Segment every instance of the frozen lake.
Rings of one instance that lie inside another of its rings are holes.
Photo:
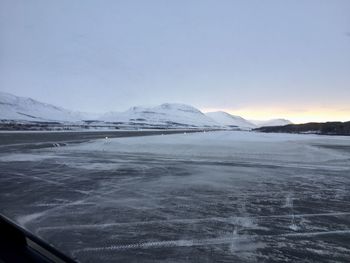
[[[13,145],[7,140],[0,154],[0,212],[80,262],[286,262],[349,262],[350,254],[350,137],[282,134],[267,134],[248,132],[223,131],[215,132],[104,139],[59,147],[20,147],[23,143],[16,141]]]

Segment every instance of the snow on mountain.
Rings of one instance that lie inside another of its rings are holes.
[[[124,112],[111,112],[106,114],[101,117],[101,120],[113,122],[119,122],[140,123],[156,125],[183,126],[194,126],[198,127],[213,126],[221,126],[213,120],[197,109],[189,105],[174,103],[167,103],[154,107],[133,107],[128,110]]]
[[[225,126],[234,127],[232,126],[238,127],[242,129],[249,129],[256,128],[256,125],[250,122],[239,116],[232,115],[228,113],[221,111],[219,111],[215,112],[209,112],[205,114],[216,122],[223,126]]]
[[[270,119],[272,120],[262,121],[256,121],[251,120],[252,124],[253,123],[258,127],[278,126],[282,126],[290,124],[292,124],[292,122],[286,119]]]
[[[84,120],[98,119],[102,121],[113,122],[118,122],[127,124],[133,124],[143,126],[148,126],[185,127],[237,127],[241,129],[250,129],[263,126],[276,126],[290,124],[290,120],[280,119],[275,119],[267,121],[248,121],[240,117],[229,114],[225,112],[212,112],[204,114],[199,110],[189,105],[174,103],[167,103],[154,107],[133,107],[124,112],[112,112],[101,115],[84,113],[71,111],[66,109],[34,100],[30,98],[16,96],[8,93],[0,92],[0,120],[33,121],[41,122],[48,121],[71,122],[78,122]]]
[[[76,112],[70,111],[63,108],[48,104],[37,101],[30,98],[23,97],[19,97],[8,93],[0,92],[0,119],[5,120],[15,120],[38,121],[66,121],[71,122],[76,121],[80,121],[88,117],[87,114]]]

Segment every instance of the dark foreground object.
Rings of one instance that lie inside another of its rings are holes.
[[[9,263],[15,262],[32,263],[63,262],[71,263],[69,262],[76,262],[69,258],[48,244],[12,222],[8,219],[1,215],[0,216],[0,262]]]
[[[350,136],[350,121],[348,122],[335,122],[317,123],[311,122],[313,123],[297,124],[291,124],[283,126],[279,126],[263,127],[255,129],[257,131],[265,132],[270,133],[268,132],[287,133],[309,133],[325,135],[343,135]]]

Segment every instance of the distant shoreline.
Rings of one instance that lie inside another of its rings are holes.
[[[350,136],[350,121],[348,122],[332,122],[318,123],[314,122],[302,124],[290,124],[283,126],[278,126],[262,127],[254,129],[254,131],[269,133],[283,133],[306,134],[311,134],[335,136]]]

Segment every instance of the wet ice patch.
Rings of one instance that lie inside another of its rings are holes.
[[[47,154],[49,153],[41,154],[37,154],[29,153],[27,154],[9,154],[5,156],[0,156],[0,161],[3,162],[15,162],[34,161],[41,161],[46,159],[55,158],[58,156]]]
[[[124,165],[117,163],[107,163],[95,162],[87,163],[81,162],[83,163],[73,162],[65,162],[65,166],[66,164],[68,167],[81,169],[88,170],[96,170],[100,171],[109,170],[113,170],[121,168]]]

